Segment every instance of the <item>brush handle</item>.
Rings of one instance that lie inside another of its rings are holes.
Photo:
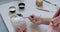
[[[38,9],[40,10],[48,12],[51,12],[49,10],[43,9]]]
[[[29,18],[27,17],[22,17],[25,18]]]
[[[57,6],[57,5],[45,0],[42,1],[44,1],[55,6]]]

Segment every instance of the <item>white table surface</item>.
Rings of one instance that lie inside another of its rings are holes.
[[[11,6],[15,6],[17,11],[16,13],[20,13],[23,14],[24,17],[27,17],[31,14],[35,14],[39,16],[41,15],[43,17],[51,17],[49,18],[53,17],[53,16],[55,13],[57,9],[56,7],[45,2],[43,2],[43,8],[49,10],[50,12],[47,12],[36,9],[35,0],[25,0],[25,5],[26,3],[25,10],[23,11],[19,11],[18,7],[18,3],[20,2],[16,1],[15,1],[1,5],[0,6],[0,12],[4,20],[7,27],[9,31],[10,32],[15,32],[15,31],[10,21],[9,15],[8,11],[9,13],[9,7]],[[45,30],[49,27],[46,25],[41,25],[37,26],[33,24],[27,19],[26,18],[26,22],[28,30],[26,31],[31,32],[45,32]],[[60,4],[60,2],[59,4],[60,0],[46,0],[52,2],[52,3],[56,3],[58,6],[59,8]],[[52,10],[54,12],[51,12]]]

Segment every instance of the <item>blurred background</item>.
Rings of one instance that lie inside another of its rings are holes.
[[[3,4],[14,1],[16,0],[0,0],[0,5]]]

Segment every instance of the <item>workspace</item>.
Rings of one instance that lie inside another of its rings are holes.
[[[50,11],[51,12],[41,11],[43,10],[38,10],[36,7],[36,2],[35,1],[37,0],[26,0],[22,1],[25,3],[25,8],[22,12],[22,10],[19,10],[18,3],[19,5],[19,1],[17,0],[18,1],[14,1],[0,5],[0,12],[2,16],[7,27],[9,31],[10,32],[15,32],[15,28],[14,30],[12,23],[11,25],[10,17],[9,14],[10,16],[9,11],[9,7],[13,6],[16,7],[16,14],[19,13],[21,13],[24,17],[28,17],[30,14],[34,14],[39,16],[42,15],[40,16],[45,17],[49,18],[54,17],[52,16],[56,13],[57,7],[53,5],[47,3],[43,1],[43,8]],[[30,27],[35,25],[31,25],[33,24],[27,19],[25,19],[27,25],[28,31],[29,32],[35,32],[35,31],[40,32],[40,31],[43,32],[49,27],[46,25],[40,25],[39,27],[40,29],[39,30],[37,29],[38,27],[34,28]],[[57,4],[58,7],[60,7],[60,3],[59,2],[60,0],[59,1],[55,0],[46,0],[49,1],[52,3]],[[34,29],[35,29],[36,30],[34,30]],[[32,30],[33,30],[33,31],[32,31]]]

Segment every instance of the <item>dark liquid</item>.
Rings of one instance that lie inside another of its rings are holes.
[[[10,13],[15,13],[15,11],[10,11]]]

